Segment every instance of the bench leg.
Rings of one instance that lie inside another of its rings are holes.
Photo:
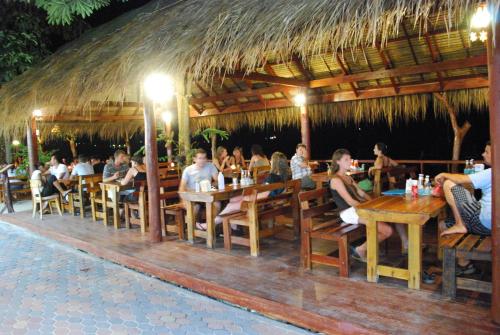
[[[349,254],[348,249],[349,247],[347,235],[345,235],[341,237],[342,238],[338,241],[339,253],[339,273],[341,277],[349,277],[349,266],[350,268],[349,259]]]
[[[310,270],[312,269],[311,258],[312,252],[312,248],[310,234],[309,230],[303,229],[302,233],[301,234],[302,238],[301,243],[301,260],[302,266],[306,269]]]
[[[443,248],[443,267],[442,292],[444,296],[451,298],[456,298],[456,250],[453,248]]]
[[[223,224],[222,222],[223,228],[224,244],[224,248],[227,250],[231,250],[232,246],[231,238],[232,236],[231,227],[228,219],[223,219]]]
[[[130,229],[130,209],[127,203],[125,203],[124,206],[125,223],[125,227],[128,229]]]
[[[259,231],[258,222],[250,220],[249,225],[249,230],[250,250],[251,256],[255,257],[259,256]]]
[[[184,240],[185,238],[184,228],[185,226],[184,218],[184,214],[182,210],[179,211],[178,210],[175,216],[175,221],[177,226],[178,234],[179,239]]]

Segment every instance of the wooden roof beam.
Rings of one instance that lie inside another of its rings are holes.
[[[389,69],[393,68],[392,62],[389,57],[387,53],[383,50],[382,51],[381,46],[378,42],[376,46],[380,57],[384,65],[385,69]],[[396,94],[397,93],[399,92],[399,88],[396,82],[394,77],[389,77],[389,78]]]
[[[410,50],[413,59],[415,63],[415,65],[419,65],[419,62],[414,49],[413,43],[412,43],[407,30],[406,27],[404,19],[402,22],[402,26],[404,35],[407,40]],[[422,80],[424,80],[424,78],[423,74],[420,74],[421,81]],[[470,57],[469,53],[466,57]]]
[[[286,86],[308,88],[308,80],[300,80],[291,78],[287,78],[270,75],[259,73],[252,73],[246,74],[243,72],[236,72],[234,73],[228,73],[224,76],[232,79],[243,80],[260,81],[274,84],[278,84]]]
[[[374,71],[373,67],[367,56],[364,48],[360,49],[362,50],[363,56],[368,67],[370,71]],[[377,86],[381,86],[380,85],[379,79],[375,79]]]
[[[210,96],[210,94],[202,87],[204,86],[201,86],[197,81],[195,84],[200,91],[206,96]],[[217,109],[220,113],[221,110],[215,102],[215,100],[212,104],[216,110]]]
[[[309,96],[307,101],[311,104],[318,103],[325,103],[347,101],[396,96],[415,94],[430,93],[452,90],[488,87],[488,78],[484,75],[470,77],[445,80],[443,89],[442,90],[439,82],[433,82],[404,85],[400,85],[399,93],[396,94],[392,86],[386,87],[374,88],[363,90],[358,90],[357,97],[351,90],[316,96]],[[245,112],[263,110],[271,108],[281,108],[294,106],[294,104],[286,99],[276,99],[267,101],[265,105],[261,103],[250,103],[231,106],[224,109],[222,113]],[[217,110],[205,110],[201,116],[194,111],[191,111],[191,117],[199,117],[211,115],[218,115]]]
[[[436,63],[440,61],[440,57],[433,45],[432,41],[428,33],[427,32],[424,36],[426,43],[431,54],[431,57],[434,63]],[[441,71],[436,71],[436,72],[438,79],[439,82],[442,87],[444,87],[443,81],[443,77],[441,73]]]
[[[340,58],[338,53],[335,54],[337,62],[339,65],[344,75],[348,75],[350,74],[350,70],[346,64],[345,66],[343,62]],[[358,95],[356,86],[354,82],[349,82],[349,84],[355,96],[357,96]]]
[[[273,76],[277,76],[275,71],[272,66],[268,63],[265,63],[264,68],[265,71],[269,74]],[[282,90],[281,93],[291,102],[293,101],[293,97],[291,93],[286,90]]]
[[[282,92],[287,92],[289,93],[294,92],[298,89],[292,87],[274,86],[267,87],[236,92],[227,93],[214,96],[210,96],[198,98],[191,98],[189,103],[199,104],[224,100],[232,100],[232,99],[236,100],[239,98],[257,96],[264,94],[272,94]]]
[[[308,80],[313,80],[315,79],[313,75],[310,70],[305,67],[302,61],[298,56],[294,54],[292,57],[292,60],[293,62],[297,67],[303,76]]]
[[[385,78],[419,74],[440,71],[474,67],[487,65],[487,59],[486,54],[481,55],[468,58],[456,60],[451,60],[439,62],[387,69],[383,69],[371,72],[366,72],[347,75],[341,75],[334,77],[313,80],[309,82],[310,88],[313,88],[331,86],[341,83],[355,82],[357,81],[381,79]]]

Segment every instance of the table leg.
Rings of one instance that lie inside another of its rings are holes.
[[[103,221],[104,226],[107,226],[108,222],[108,211],[107,204],[108,200],[107,193],[107,188],[103,186],[101,186],[102,199]]]
[[[422,226],[415,224],[408,224],[409,237],[408,258],[408,267],[410,278],[409,277],[408,287],[414,289],[420,289],[421,276],[422,264],[422,252],[421,248],[422,236]]]
[[[112,196],[111,201],[112,199],[113,220],[113,224],[115,229],[119,229],[120,219],[119,211],[118,198],[118,193],[116,189],[113,189],[112,192]]]
[[[184,199],[184,204],[186,208],[186,214],[187,218],[186,222],[187,228],[187,232],[188,242],[190,243],[194,243],[194,229],[195,225],[194,210],[194,205],[191,201],[185,200]]]
[[[209,248],[214,248],[214,244],[215,240],[214,238],[215,234],[215,212],[214,203],[212,202],[207,202],[206,204],[206,208],[207,230],[207,236],[206,241],[208,249]]]
[[[378,238],[378,231],[377,227],[378,225],[377,221],[373,220],[369,220],[366,224],[367,246],[367,280],[370,282],[378,282],[378,269],[377,271],[378,263],[378,245],[379,247]]]

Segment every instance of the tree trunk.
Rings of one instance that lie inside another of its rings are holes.
[[[459,160],[460,158],[461,147],[463,139],[471,127],[471,124],[466,120],[462,126],[458,126],[457,115],[456,110],[449,103],[445,95],[438,93],[434,93],[434,96],[443,103],[447,111],[450,118],[451,123],[454,134],[453,146],[452,155],[452,160]],[[452,172],[456,174],[458,166],[455,163],[452,166]]]
[[[68,138],[68,140],[73,159],[77,158],[77,148],[76,143],[74,138]]]
[[[184,155],[186,158],[186,165],[192,165],[191,149],[190,128],[190,111],[189,106],[188,99],[190,95],[190,85],[188,85],[186,78],[181,78],[183,79],[178,80],[177,91],[177,110],[178,114],[179,140],[179,155]]]
[[[215,134],[211,134],[211,148],[212,160],[216,157],[217,145],[217,135]]]

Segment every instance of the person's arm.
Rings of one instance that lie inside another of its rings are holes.
[[[137,174],[137,170],[134,168],[132,168],[128,170],[126,175],[120,182],[121,185],[123,186],[128,185],[135,176]]]
[[[370,200],[372,199],[370,195],[368,195],[365,191],[361,189],[357,183],[353,181],[353,184],[356,188],[358,195],[362,198],[366,200]]]
[[[456,184],[465,184],[470,183],[472,182],[469,176],[467,175],[458,174],[444,173],[440,173],[435,177],[435,181],[440,184],[442,185],[446,180],[450,180]]]
[[[359,204],[359,202],[352,198],[350,194],[348,192],[343,182],[338,178],[332,178],[330,182],[330,187],[338,192],[338,193],[346,202],[348,204],[353,207]]]
[[[221,171],[221,164],[219,162],[218,158],[214,158],[212,159],[212,163],[216,168],[217,170]]]
[[[235,158],[232,156],[230,156],[228,164],[230,165],[228,166],[236,165]]]
[[[242,153],[241,155],[241,166],[244,170],[245,169],[247,168],[247,164],[243,155]]]
[[[179,192],[183,192],[187,191],[187,181],[185,179],[181,179],[181,181],[179,187]]]
[[[253,168],[254,163],[255,165],[255,158],[253,155],[249,163],[248,170],[252,170]]]
[[[381,157],[377,157],[374,163],[374,164],[373,168],[376,169],[382,169],[383,167],[383,159]]]

